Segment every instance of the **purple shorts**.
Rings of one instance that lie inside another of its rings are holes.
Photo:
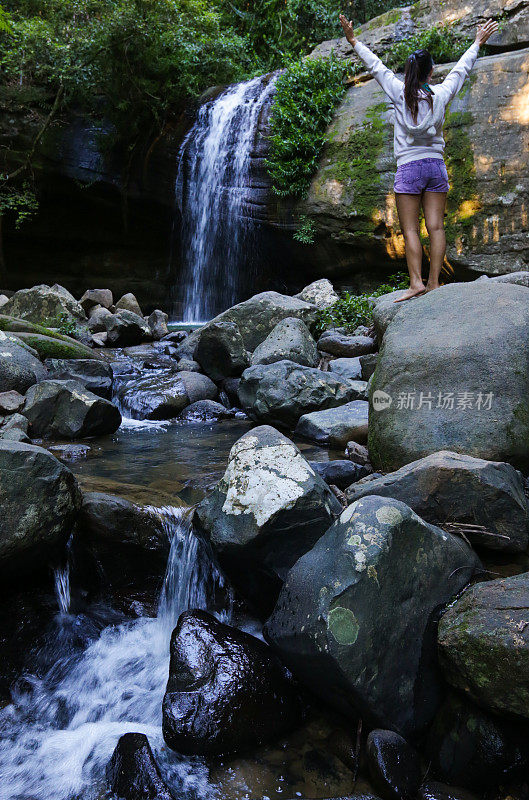
[[[443,160],[435,158],[425,158],[403,164],[397,168],[394,183],[394,193],[421,194],[425,191],[432,192],[448,192],[449,186],[447,170]]]

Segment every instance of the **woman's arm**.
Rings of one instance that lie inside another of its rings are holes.
[[[460,90],[471,71],[477,58],[479,49],[498,28],[498,24],[490,19],[485,23],[478,27],[474,43],[471,46],[462,56],[437,89],[446,95],[446,103],[450,102]]]
[[[355,51],[366,67],[368,71],[380,85],[384,91],[392,101],[396,100],[402,90],[403,84],[401,80],[396,77],[392,71],[385,66],[375,53],[374,53],[365,45],[358,40],[354,34],[353,23],[349,21],[341,14],[340,19],[347,41],[354,47]]]

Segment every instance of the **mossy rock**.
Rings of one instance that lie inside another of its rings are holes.
[[[23,343],[27,344],[36,351],[42,360],[49,358],[66,359],[97,359],[101,358],[95,351],[68,337],[62,337],[59,339],[51,336],[38,333],[24,332],[21,331],[16,333],[16,337]]]

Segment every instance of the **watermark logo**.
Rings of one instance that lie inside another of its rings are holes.
[[[373,407],[376,411],[380,411],[386,409],[390,407],[392,402],[392,396],[381,390],[377,390],[373,392],[372,399],[372,403]]]

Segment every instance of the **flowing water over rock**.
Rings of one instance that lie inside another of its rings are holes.
[[[274,92],[274,78],[263,76],[230,87],[215,99],[202,105],[195,123],[182,145],[176,188],[177,203],[182,214],[182,284],[175,313],[186,323],[207,320],[239,300],[242,278],[247,281],[251,278],[252,259],[255,249],[255,227],[251,216],[250,189],[250,174],[252,155],[261,113]]]
[[[190,607],[211,608],[222,581],[190,529],[189,512],[178,508],[150,509],[160,516],[171,540],[171,548],[157,616],[112,624],[114,612],[99,609],[95,616],[68,614],[63,575],[59,580],[60,611],[47,653],[48,669],[40,676],[26,676],[13,694],[13,703],[4,710],[0,718],[0,773],[2,777],[1,800],[67,800],[81,796],[86,800],[100,796],[105,768],[119,736],[126,732],[146,733],[156,753],[164,747],[161,732],[161,704],[168,672],[169,637],[180,613]],[[199,764],[173,756],[168,767],[173,788],[187,796],[207,794],[206,770]]]

